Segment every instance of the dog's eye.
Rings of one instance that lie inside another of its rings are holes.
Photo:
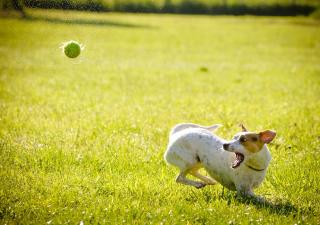
[[[247,140],[247,138],[243,136],[241,137],[240,138],[240,142],[246,142]]]
[[[252,141],[255,142],[258,140],[257,137],[252,137]]]

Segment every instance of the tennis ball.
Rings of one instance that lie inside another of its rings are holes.
[[[63,50],[66,56],[70,58],[75,58],[79,56],[81,52],[81,51],[83,48],[78,42],[71,40],[71,41],[64,43],[63,48]]]

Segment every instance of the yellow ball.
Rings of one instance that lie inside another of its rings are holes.
[[[79,56],[81,52],[82,48],[80,44],[78,42],[74,41],[68,41],[70,42],[66,42],[63,47],[63,50],[66,56],[70,58],[75,58]]]

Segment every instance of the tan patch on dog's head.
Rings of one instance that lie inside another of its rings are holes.
[[[259,152],[262,148],[264,144],[268,144],[269,143],[273,140],[276,135],[277,134],[273,131],[267,130],[259,133],[249,132],[245,134],[241,135],[239,140],[242,145],[249,151],[253,153]]]
[[[259,152],[262,148],[264,144],[260,139],[259,136],[259,134],[253,133],[246,133],[248,134],[241,135],[239,140],[242,145],[249,151],[253,153]]]

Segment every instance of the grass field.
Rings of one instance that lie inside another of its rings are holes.
[[[320,220],[320,174],[319,170],[320,150],[320,23],[306,17],[226,17],[128,14],[102,14],[31,10],[29,19],[0,17],[0,224],[78,224],[82,221],[87,224],[317,224]],[[199,190],[174,183],[177,169],[167,166],[163,159],[170,128],[177,123],[192,122],[207,125],[218,123],[225,125],[217,133],[228,140],[239,130],[238,123],[243,122],[250,130],[275,129],[278,134],[270,148],[273,158],[264,182],[255,192],[266,197],[270,203],[258,204],[238,200],[233,192],[223,189],[221,185],[212,186]],[[86,47],[79,59],[73,60],[66,58],[59,48],[61,43],[71,39],[78,40]]]

